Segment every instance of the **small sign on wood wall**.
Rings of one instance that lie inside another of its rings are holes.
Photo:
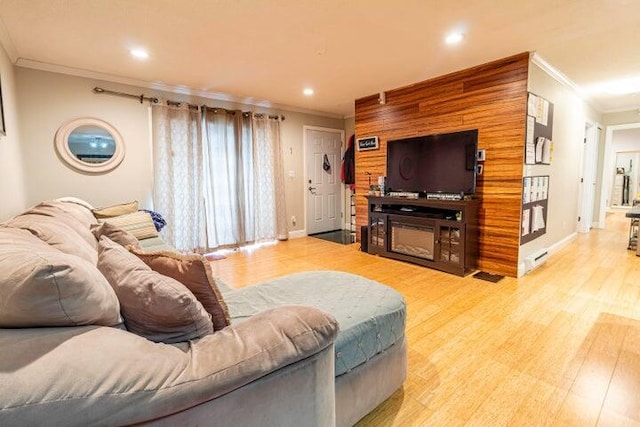
[[[357,141],[358,151],[362,151],[373,150],[379,149],[379,141],[377,136],[371,136],[373,137],[358,138]]]

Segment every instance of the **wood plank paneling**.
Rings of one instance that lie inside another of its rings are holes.
[[[525,128],[529,52],[386,92],[386,105],[380,105],[376,94],[355,101],[355,121],[356,137],[379,136],[380,150],[356,152],[356,215],[358,227],[367,223],[366,195],[369,183],[366,172],[370,172],[375,185],[378,176],[386,175],[386,141],[415,136],[475,129],[479,132],[479,148],[487,150],[483,175],[478,176],[477,195],[482,201],[480,217],[480,269],[509,276],[517,276]]]

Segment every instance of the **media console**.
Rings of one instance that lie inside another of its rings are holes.
[[[368,253],[376,254],[386,257],[418,264],[462,276],[466,275],[476,270],[479,250],[478,227],[478,220],[480,200],[476,199],[464,200],[434,200],[379,196],[367,196],[368,204]]]

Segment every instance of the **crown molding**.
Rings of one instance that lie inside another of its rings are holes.
[[[597,111],[601,113],[605,112],[601,104],[593,99],[587,99],[587,98],[583,90],[572,80],[557,68],[552,65],[536,52],[535,51],[531,53],[530,60],[542,70],[555,80],[576,94],[581,99]]]
[[[294,112],[337,119],[344,120],[344,116],[339,114],[304,108],[283,104],[273,103],[267,100],[262,100],[250,97],[241,97],[220,92],[198,90],[187,88],[183,86],[175,86],[162,83],[135,79],[128,77],[115,75],[88,70],[48,63],[22,58],[18,58],[15,62],[16,66],[50,72],[127,85],[178,94],[201,97],[203,98],[247,105],[264,108],[280,112]]]
[[[578,94],[583,97],[581,89],[568,77],[562,72],[556,68],[543,58],[536,52],[533,52],[531,56],[531,61],[540,68],[557,81],[565,86],[569,88]]]

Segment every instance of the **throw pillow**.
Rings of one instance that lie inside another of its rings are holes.
[[[105,222],[103,223],[91,225],[91,230],[98,241],[103,235],[122,246],[132,246],[136,248],[140,248],[140,242],[130,233],[117,227],[109,222]]]
[[[53,200],[42,202],[23,213],[24,214],[40,215],[53,218],[57,221],[63,223],[74,230],[81,237],[97,250],[97,242],[89,229],[90,225],[96,223],[97,221],[90,212],[78,205]]]
[[[120,308],[117,297],[108,282],[95,266],[83,259],[73,255],[65,254],[43,242],[25,230],[4,227],[0,227],[0,328],[91,325],[114,326],[121,324]]]
[[[130,233],[139,240],[150,238],[157,237],[158,233],[152,220],[150,215],[148,213],[141,211],[133,213],[109,218],[101,219],[101,221],[109,223],[114,226]]]
[[[210,263],[200,254],[191,254],[187,255],[169,251],[160,251],[146,252],[130,247],[128,249],[153,270],[161,274],[177,280],[190,290],[211,316],[214,330],[222,329],[230,324],[230,317],[228,308],[219,290],[212,273]]]
[[[117,294],[127,329],[152,341],[170,343],[180,342],[198,338],[213,333],[211,317],[188,289],[178,281],[155,272],[143,262],[120,245],[103,236],[99,240],[98,268],[102,272]]]
[[[134,213],[138,211],[138,202],[136,201],[120,204],[97,208],[93,209],[92,211],[95,217],[99,219],[107,218]]]
[[[91,245],[77,233],[65,222],[60,220],[60,217],[30,213],[26,213],[15,217],[7,222],[6,225],[13,228],[27,230],[41,240],[65,253],[78,256],[83,258],[95,265],[97,261],[96,240],[92,235],[94,245]]]

